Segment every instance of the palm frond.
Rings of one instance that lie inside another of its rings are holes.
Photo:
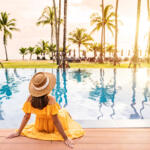
[[[109,13],[110,9],[114,8],[113,7],[112,5],[107,5],[104,10],[104,18],[108,18],[107,17]]]
[[[107,27],[110,32],[111,32],[112,36],[114,36],[113,29],[112,31],[111,25],[110,27],[107,23]]]

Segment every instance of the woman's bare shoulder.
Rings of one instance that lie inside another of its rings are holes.
[[[56,101],[55,97],[54,97],[50,95],[48,97],[49,99],[48,104],[51,105],[55,104],[56,102]]]

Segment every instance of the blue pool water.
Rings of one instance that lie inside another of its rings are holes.
[[[140,69],[136,70],[128,69],[70,69],[65,71],[61,70],[53,69],[0,69],[0,128],[13,128],[18,127],[22,118],[24,114],[21,109],[25,101],[29,95],[28,88],[29,81],[34,74],[41,71],[48,72],[55,74],[57,79],[55,88],[51,94],[55,96],[57,101],[61,107],[65,107],[70,113],[75,120],[140,120],[150,120],[150,69]],[[30,123],[34,120],[34,116],[32,116]]]

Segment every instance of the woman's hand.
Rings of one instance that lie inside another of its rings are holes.
[[[74,144],[72,140],[68,138],[64,141],[65,143],[68,147],[73,148],[74,147],[73,144]]]
[[[13,133],[6,137],[9,138],[11,138],[9,139],[14,138],[20,136],[20,134],[18,132],[14,132],[16,133]]]

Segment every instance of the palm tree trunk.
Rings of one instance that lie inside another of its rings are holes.
[[[67,0],[64,0],[64,30],[63,43],[63,67],[65,70],[65,66],[66,52],[66,40],[67,26]]]
[[[115,17],[115,45],[114,58],[114,66],[116,66],[117,54],[117,48],[118,34],[118,17],[117,19],[118,15],[118,4],[119,0],[116,0],[116,4]]]
[[[5,48],[6,61],[8,61],[7,47],[6,47],[6,38],[5,35],[3,36],[3,44],[4,44],[4,48]],[[5,34],[5,33],[4,33]]]
[[[3,64],[1,63],[3,62],[0,62],[1,68],[4,68]]]
[[[102,0],[102,25],[101,38],[101,47],[100,58],[100,62],[103,63],[103,50],[104,36],[104,0]]]
[[[30,61],[32,58],[32,54],[30,54]]]
[[[137,17],[136,30],[135,41],[134,54],[134,67],[136,67],[138,60],[138,43],[139,29],[140,15],[141,4],[141,0],[138,0],[137,13]]]
[[[60,29],[61,17],[61,0],[59,0],[59,14],[58,27],[58,50],[60,46]]]
[[[150,63],[150,26],[149,26],[148,39],[148,63]],[[150,11],[149,0],[147,0],[147,5],[148,17],[148,21],[150,25]]]
[[[76,55],[75,49],[74,48],[74,55],[73,56],[75,61]]]
[[[6,59],[6,61],[8,61],[8,57],[6,44],[4,45],[5,49]]]
[[[22,59],[24,60],[24,55],[23,53]]]
[[[54,14],[55,18],[55,25],[56,39],[56,43],[57,57],[57,65],[59,65],[59,51],[58,38],[58,32],[57,28],[58,24],[57,18],[56,5],[55,0],[53,0],[54,10],[54,12],[55,16]]]
[[[101,64],[103,61],[103,28],[102,26],[101,37],[101,46],[100,59]]]
[[[53,35],[54,29],[53,28],[53,24],[51,24],[51,44],[53,44]]]
[[[104,37],[103,36],[104,41],[103,46],[103,58],[105,61],[105,38],[106,40],[105,36],[106,37],[105,24],[104,25],[103,29],[104,27],[103,31],[104,29],[104,33],[103,35]]]
[[[79,58],[80,60],[80,47],[81,45],[79,43],[78,48]]]

